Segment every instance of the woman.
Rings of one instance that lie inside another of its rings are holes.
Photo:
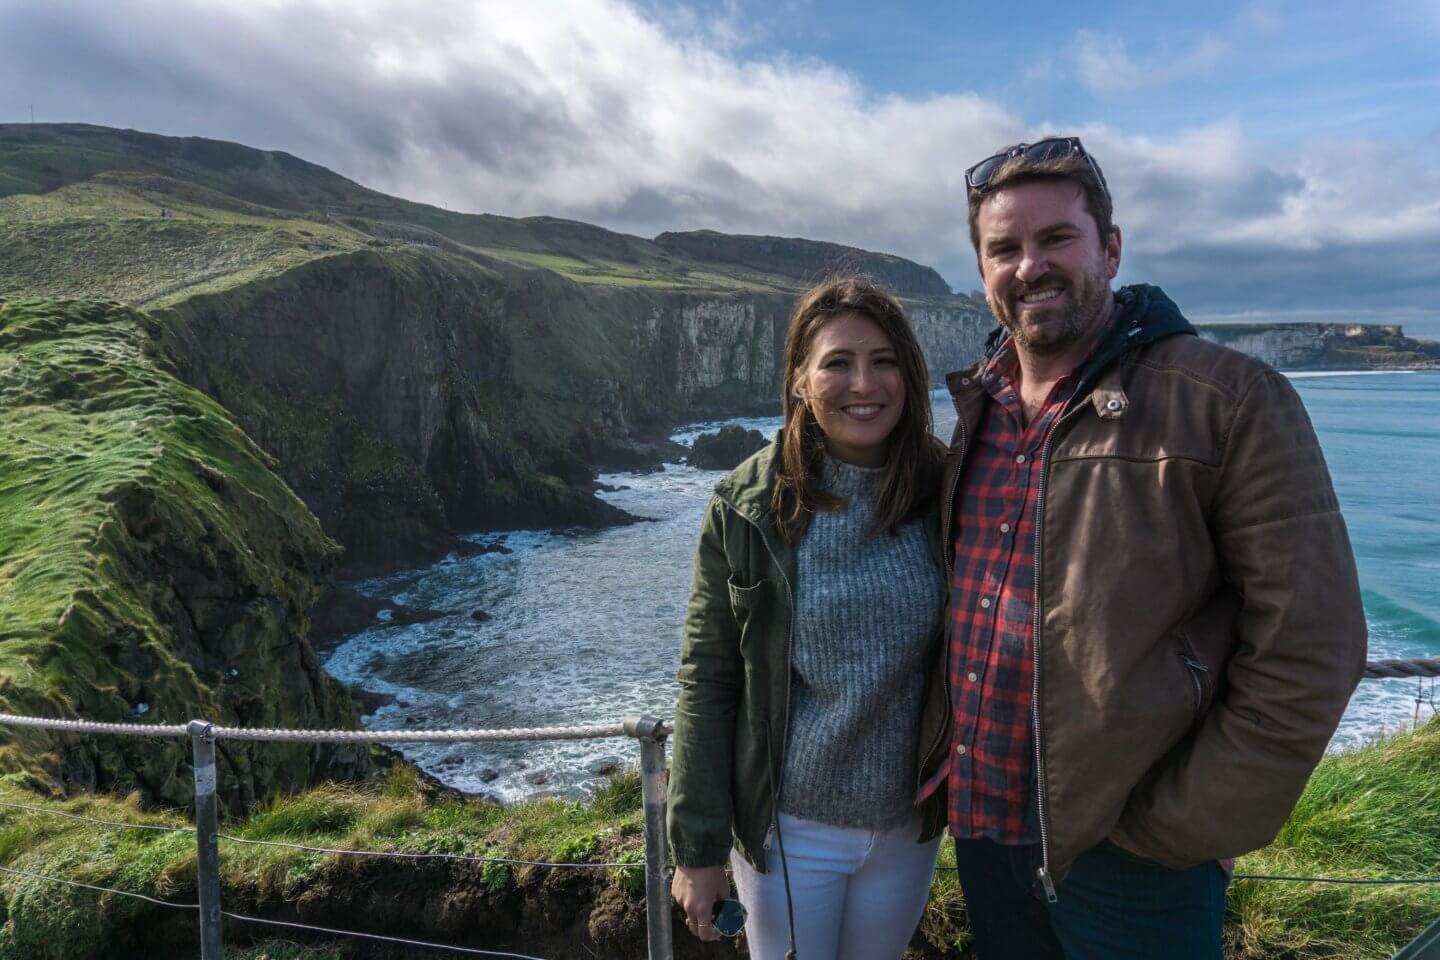
[[[718,485],[703,522],[685,628],[669,790],[669,834],[677,866],[671,892],[685,911],[690,931],[703,940],[719,939],[711,920],[715,902],[730,895],[723,865],[729,859],[739,896],[749,911],[747,936],[753,960],[780,960],[789,941],[805,960],[899,958],[925,907],[943,816],[940,810],[920,811],[914,804],[922,702],[939,642],[945,596],[935,503],[942,449],[931,435],[928,381],[923,355],[898,301],[867,280],[850,278],[824,283],[800,297],[792,314],[785,349],[783,429],[778,441],[740,465]],[[925,705],[944,713],[943,697]]]

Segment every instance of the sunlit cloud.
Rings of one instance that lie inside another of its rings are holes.
[[[761,55],[734,11],[712,19],[613,0],[396,5],[378,0],[179,0],[100,4],[55,0],[0,11],[0,120],[25,120],[32,98],[41,120],[86,121],[180,135],[200,135],[289,151],[380,190],[462,211],[570,217],[641,235],[696,228],[809,237],[893,252],[937,267],[960,290],[977,285],[965,218],[963,169],[1004,144],[1056,132],[1079,133],[1107,170],[1126,240],[1123,278],[1176,286],[1183,303],[1212,312],[1243,306],[1261,290],[1277,309],[1382,302],[1440,288],[1418,265],[1440,252],[1440,168],[1431,145],[1370,141],[1261,142],[1236,119],[1222,116],[1157,137],[1098,120],[1072,125],[1021,115],[998,99],[962,89],[928,96],[878,96],[853,71],[779,52]],[[1108,67],[1110,90],[1153,80],[1159,48],[1136,54],[1118,36],[1091,34],[1076,49]],[[1259,30],[1274,17],[1259,12],[1165,57],[1171,79],[1218,68],[1231,56],[1227,30]],[[1384,275],[1347,289],[1339,282],[1357,262]]]

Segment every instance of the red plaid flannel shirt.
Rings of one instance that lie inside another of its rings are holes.
[[[946,765],[921,791],[921,800],[948,781],[950,833],[960,839],[986,838],[1005,844],[1039,842],[1031,720],[1033,676],[1034,527],[1044,442],[1074,390],[1074,374],[1058,382],[1035,417],[1026,425],[1016,382],[1014,343],[1007,342],[982,372],[981,381],[993,401],[968,450],[956,494],[949,634],[949,681],[954,715],[954,734]]]

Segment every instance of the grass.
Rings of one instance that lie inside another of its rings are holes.
[[[114,303],[0,298],[0,706],[17,713],[176,723],[198,715],[234,722],[344,722],[353,718],[347,698],[335,697],[317,665],[305,666],[304,617],[336,548],[271,468],[271,462],[215,403],[164,372],[147,317]],[[185,752],[177,743],[81,743],[34,729],[0,732],[0,771],[30,773],[60,789],[101,786],[142,789],[148,797],[183,803],[189,800]],[[228,785],[243,792],[272,783],[304,784],[310,764],[305,748],[259,751],[242,748],[231,753]]]
[[[1323,760],[1279,836],[1270,846],[1240,859],[1237,874],[1370,879],[1440,877],[1440,718],[1426,725]],[[1440,916],[1440,885],[1358,886],[1237,879],[1230,887],[1225,931],[1226,955],[1234,960],[1320,960],[1381,960],[1394,954]],[[959,951],[969,943],[963,900],[953,873],[939,870],[932,884],[931,899],[921,926],[922,938],[936,949]],[[953,846],[942,845],[941,865],[953,865]]]
[[[224,823],[221,832],[245,838],[350,849],[583,862],[643,862],[643,826],[638,775],[622,772],[584,803],[549,798],[507,807],[434,793],[405,765],[364,785],[328,785],[274,800],[245,818]],[[368,866],[354,858],[222,841],[223,898],[234,909],[285,918],[297,912],[354,930],[368,921],[357,886],[378,897],[412,896],[425,903],[464,903],[465,930],[502,936],[494,918],[524,903],[531,919],[506,929],[521,937],[542,935],[546,916],[610,910],[617,901],[638,912],[644,896],[640,871],[611,869],[577,878],[539,868],[498,864]],[[1440,875],[1440,726],[1437,722],[1324,760],[1276,843],[1241,860],[1238,872],[1343,877]],[[1227,955],[1235,960],[1375,960],[1390,957],[1440,914],[1440,890],[1432,886],[1356,887],[1240,880],[1231,888],[1226,929]],[[126,833],[0,806],[0,865],[182,901],[194,896],[194,858],[189,834]],[[0,929],[0,960],[21,956],[14,945],[51,943],[53,960],[84,960],[115,944],[146,944],[142,933],[163,917],[163,908],[98,898],[93,894],[48,891],[38,882],[3,874],[0,883],[6,921]],[[969,942],[963,900],[953,873],[941,868],[935,877],[915,956],[959,958]],[[0,781],[0,802],[41,804],[58,811],[127,822],[180,823],[179,814],[143,812],[132,797],[96,796],[56,803],[44,801],[11,777]],[[454,943],[454,918],[438,908],[423,915],[396,915],[384,932]],[[272,943],[247,948],[297,960],[331,960],[348,948]],[[940,866],[953,866],[953,848],[942,844]]]
[[[750,292],[781,292],[793,296],[801,290],[800,282],[789,278],[739,270],[729,272],[714,266],[707,269],[653,260],[646,266],[603,259],[588,259],[556,253],[495,247],[475,247],[475,251],[489,256],[550,270],[577,283],[610,287],[645,288],[659,290],[688,290],[719,293]]]
[[[1440,877],[1440,721],[1433,720],[1414,732],[1384,739],[1368,747],[1327,758],[1321,764],[1281,834],[1270,847],[1241,859],[1237,873],[1358,878]],[[1230,898],[1233,941],[1238,957],[1265,957],[1287,950],[1301,956],[1388,957],[1440,915],[1440,886],[1346,886],[1238,880]]]
[[[341,227],[250,204],[197,186],[159,176],[128,173],[108,173],[41,195],[20,194],[0,199],[0,295],[68,296],[119,300],[126,303],[163,305],[200,292],[212,292],[277,274],[319,256],[361,248],[363,240]]]
[[[507,808],[478,800],[430,798],[412,768],[399,765],[385,777],[360,785],[328,785],[276,800],[243,819],[222,823],[222,834],[253,841],[278,841],[347,850],[380,850],[568,862],[644,862],[638,774],[620,773],[585,804],[549,799]],[[135,797],[95,796],[60,802],[41,800],[12,779],[0,782],[0,866],[153,896],[170,902],[195,902],[194,834],[113,830],[74,820],[14,810],[3,803],[42,804],[58,812],[121,822],[182,826],[182,816],[142,812]],[[223,899],[229,910],[272,916],[307,902],[341,928],[366,929],[365,915],[325,912],[316,898],[338,897],[361,877],[384,888],[408,888],[438,902],[454,887],[472,886],[494,904],[573,889],[567,881],[556,887],[548,869],[500,864],[404,864],[367,873],[365,860],[221,840]],[[131,899],[108,897],[0,873],[0,895],[5,921],[0,928],[0,960],[34,956],[42,943],[50,960],[78,960],[184,949],[194,938],[190,921],[176,922],[177,911]],[[349,956],[347,949],[272,942],[251,947],[239,956],[316,960]],[[587,881],[637,899],[644,894],[629,870],[586,871]],[[454,932],[425,926],[436,919],[411,918],[418,929],[404,935],[455,942]]]

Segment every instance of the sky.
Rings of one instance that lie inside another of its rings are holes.
[[[569,217],[644,236],[689,229],[809,237],[895,253],[935,267],[960,292],[980,286],[965,220],[963,170],[1004,145],[1057,133],[1079,135],[1106,171],[1125,245],[1119,282],[1159,283],[1193,319],[1398,319],[1440,315],[1440,0],[1143,2],[914,3],[847,0],[486,0],[405,4],[377,0],[0,0],[0,123],[87,122],[173,135],[205,136],[290,152],[381,191],[461,211]]]

